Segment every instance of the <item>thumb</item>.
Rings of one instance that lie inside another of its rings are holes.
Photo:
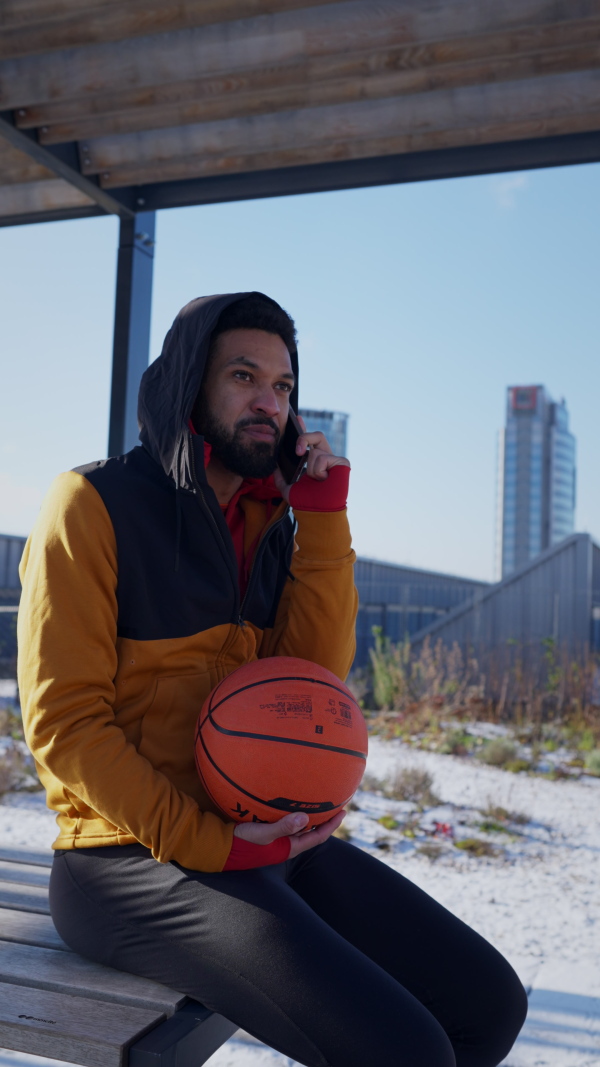
[[[274,835],[273,840],[286,835],[292,835],[306,828],[310,817],[305,813],[296,813],[287,815],[276,823],[271,825],[276,832]]]
[[[238,823],[234,832],[235,836],[257,844],[269,844],[281,837],[297,833],[306,827],[308,820],[306,813],[297,813],[287,815],[273,823]]]

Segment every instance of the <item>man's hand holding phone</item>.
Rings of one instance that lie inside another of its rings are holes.
[[[338,466],[350,467],[349,459],[334,455],[325,435],[319,431],[308,432],[303,419],[291,412],[281,449],[286,448],[285,456],[281,456],[280,467],[276,469],[274,477],[278,488],[286,501],[290,502],[290,493],[296,481],[301,477],[308,477],[320,482],[326,481],[332,468]],[[293,457],[290,453],[293,446],[297,464],[294,469]],[[292,427],[289,426],[293,416]],[[295,437],[295,446],[293,441],[291,437]],[[293,481],[286,480],[291,476]]]

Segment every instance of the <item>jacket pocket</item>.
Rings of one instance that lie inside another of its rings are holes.
[[[204,810],[207,806],[205,794],[198,777],[194,759],[194,744],[196,725],[204,701],[218,680],[217,672],[213,669],[200,673],[176,676],[162,676],[158,678],[154,697],[142,720],[139,751],[151,764],[154,768],[162,773],[180,790],[195,798]]]

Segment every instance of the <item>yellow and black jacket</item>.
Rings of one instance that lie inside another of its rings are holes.
[[[203,701],[214,686],[231,671],[257,657],[289,654],[318,662],[344,679],[353,661],[356,605],[351,544],[346,512],[298,512],[296,536],[288,506],[278,499],[268,522],[266,501],[244,496],[246,546],[258,539],[246,594],[240,599],[237,561],[226,521],[204,473],[203,438],[189,433],[188,420],[202,380],[212,330],[222,309],[248,293],[194,300],[177,316],[160,356],[142,377],[138,410],[142,445],[125,454],[62,474],[52,485],[25,550],[21,570],[23,589],[19,618],[19,683],[26,737],[60,829],[54,848],[76,848],[142,842],[161,863],[174,860],[194,870],[221,871],[229,853],[234,830],[207,798],[194,768],[193,731]],[[292,352],[292,363],[297,376],[297,353]]]

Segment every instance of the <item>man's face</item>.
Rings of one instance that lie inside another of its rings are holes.
[[[220,335],[213,351],[194,412],[195,429],[212,445],[212,456],[219,459],[225,468],[244,477],[267,477],[276,469],[278,445],[288,418],[289,400],[294,384],[290,355],[284,342],[279,336],[257,329],[234,329]]]

